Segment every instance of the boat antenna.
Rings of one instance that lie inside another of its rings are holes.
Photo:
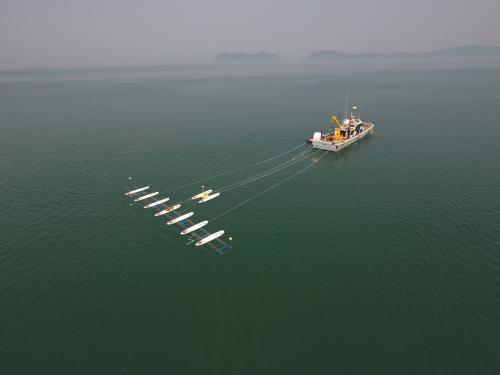
[[[346,99],[345,106],[345,117],[343,118],[347,118],[348,108],[349,95],[350,87],[350,82],[349,85],[347,89]]]

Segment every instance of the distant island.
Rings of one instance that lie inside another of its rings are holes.
[[[237,52],[239,53],[223,53],[217,56],[214,60],[216,62],[272,62],[278,60],[278,56],[274,54],[263,52],[259,52],[254,54]]]
[[[468,45],[470,46],[455,47],[420,53],[395,52],[393,53],[344,53],[330,50],[326,50],[314,53],[308,56],[309,60],[321,61],[328,60],[348,59],[371,58],[388,58],[427,57],[440,57],[453,58],[474,57],[500,57],[500,47],[494,46],[482,46]]]
[[[307,59],[311,61],[325,61],[363,59],[395,59],[418,58],[470,58],[493,57],[500,57],[500,46],[494,46],[466,45],[468,46],[455,47],[419,53],[412,53],[399,51],[390,53],[364,52],[360,53],[347,53],[330,50],[326,50],[310,54]],[[250,53],[240,52],[234,53],[222,53],[213,59],[217,63],[264,63],[275,62],[279,60],[278,56],[274,54],[265,52]]]

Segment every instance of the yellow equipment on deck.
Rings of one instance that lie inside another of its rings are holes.
[[[343,138],[341,134],[340,133],[341,128],[341,124],[340,122],[334,114],[331,118],[333,123],[337,126],[336,127],[334,134],[334,140],[342,140]]]
[[[341,128],[341,124],[340,122],[334,114],[331,118],[332,119],[332,123],[333,121],[339,129]]]

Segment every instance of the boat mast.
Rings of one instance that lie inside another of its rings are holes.
[[[347,119],[348,117],[347,118],[348,109],[349,93],[350,86],[349,84],[347,91],[345,105],[345,117],[343,118]]]

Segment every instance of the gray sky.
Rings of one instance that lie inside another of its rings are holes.
[[[0,0],[0,68],[67,67],[114,65],[189,63],[199,58],[208,63],[220,52],[252,52],[263,51],[275,53],[285,59],[296,60],[316,51],[330,49],[345,52],[390,52],[398,50],[416,52],[469,44],[500,45],[500,0],[357,0],[311,0],[307,1],[281,0],[162,0]]]

